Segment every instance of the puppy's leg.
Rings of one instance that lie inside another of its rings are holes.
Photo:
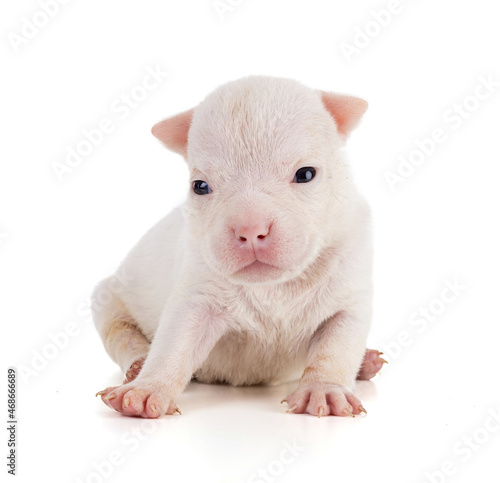
[[[105,348],[111,359],[117,363],[125,374],[125,382],[129,382],[136,378],[148,353],[150,344],[141,331],[137,322],[131,315],[120,298],[113,290],[112,277],[101,282],[94,291],[92,298],[92,309],[95,325],[102,339]]]
[[[300,413],[308,413],[319,417],[328,415],[345,416],[353,416],[365,411],[360,400],[354,395],[353,390],[357,374],[364,356],[368,325],[359,319],[344,312],[339,312],[324,323],[313,336],[305,369],[297,389],[285,399],[289,407],[289,412]]]
[[[176,400],[190,380],[193,374],[202,364],[216,343],[228,328],[228,320],[221,310],[216,310],[206,302],[206,297],[191,295],[186,302],[179,302],[172,307],[167,306],[163,313],[148,356],[138,377],[133,381],[118,387],[111,387],[99,392],[106,405],[128,416],[139,416],[147,418],[156,418],[164,414],[172,414],[177,411]]]

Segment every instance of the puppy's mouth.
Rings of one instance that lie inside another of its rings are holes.
[[[272,281],[282,276],[283,270],[276,266],[261,261],[256,259],[252,262],[237,270],[233,275],[234,278],[251,283],[255,283],[267,281]]]
[[[263,270],[267,268],[278,268],[274,266],[274,265],[260,261],[260,260],[257,259],[252,262],[246,265],[238,271],[245,270],[249,270],[247,271],[254,270]]]

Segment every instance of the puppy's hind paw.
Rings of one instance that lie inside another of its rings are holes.
[[[357,380],[369,380],[375,376],[382,368],[383,364],[388,362],[380,356],[384,353],[375,350],[367,349],[365,356],[360,369],[357,376]]]
[[[124,384],[128,383],[136,379],[136,378],[139,374],[141,370],[145,360],[145,358],[140,358],[132,363],[130,367],[127,371],[123,383]]]

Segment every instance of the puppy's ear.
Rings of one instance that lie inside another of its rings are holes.
[[[332,93],[321,91],[321,98],[324,106],[335,121],[338,131],[345,140],[356,126],[367,109],[369,104],[363,99],[352,96]]]
[[[169,149],[180,154],[186,159],[187,153],[187,149],[188,135],[194,110],[194,109],[184,112],[159,122],[152,127],[152,134],[164,144]]]

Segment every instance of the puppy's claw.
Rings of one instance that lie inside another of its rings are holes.
[[[178,413],[179,415],[183,415],[182,414],[179,408],[177,407],[176,406],[174,413]]]
[[[377,352],[379,356],[385,354],[383,352],[379,351],[377,351]]]
[[[294,405],[285,412],[289,413],[293,413],[294,410],[297,409],[298,405],[297,407],[297,404]]]
[[[106,392],[104,391],[100,390],[102,391],[97,392],[95,396],[96,397],[97,397],[102,395]]]
[[[284,403],[288,404],[287,400],[285,399],[287,398],[283,399],[280,403],[282,406],[283,404]]]
[[[344,412],[345,415],[348,415],[354,418],[355,418],[355,415],[351,413],[348,409],[345,409]]]
[[[106,400],[110,400],[115,398],[117,396],[114,394],[110,394],[102,399]]]
[[[386,363],[386,364],[390,363],[386,360],[382,358],[379,359],[381,360],[383,364]]]
[[[364,412],[366,415],[367,413],[366,409],[362,406],[359,406],[358,409],[360,412]]]
[[[320,417],[322,416],[324,411],[323,407],[320,407],[318,411],[318,418],[322,418]]]

